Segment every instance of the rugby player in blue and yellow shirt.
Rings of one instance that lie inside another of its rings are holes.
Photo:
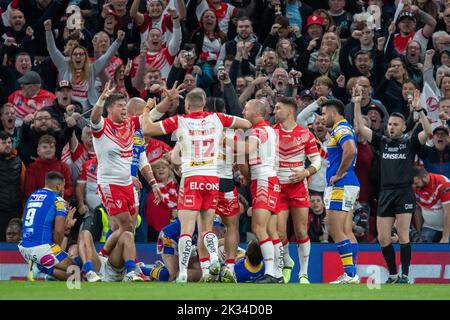
[[[338,100],[329,100],[322,104],[322,113],[325,119],[326,126],[331,129],[329,140],[327,144],[328,158],[328,163],[326,175],[327,185],[324,196],[324,200],[329,218],[330,233],[337,246],[344,269],[344,274],[339,277],[336,281],[330,282],[335,284],[359,283],[359,277],[357,274],[356,261],[358,246],[352,231],[353,208],[359,194],[359,182],[355,173],[354,166],[356,161],[357,149],[357,138],[352,126],[344,119],[344,106],[342,102]]]

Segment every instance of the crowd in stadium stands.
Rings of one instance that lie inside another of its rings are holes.
[[[319,107],[327,99],[338,98],[344,103],[346,120],[354,126],[354,105],[350,96],[356,84],[362,89],[361,109],[366,125],[376,132],[384,134],[390,113],[399,112],[407,119],[406,134],[417,135],[420,130],[419,118],[412,106],[413,91],[418,88],[422,93],[422,103],[433,129],[428,142],[417,153],[415,161],[430,173],[450,178],[450,0],[404,0],[402,11],[395,17],[398,0],[59,0],[0,0],[0,241],[19,242],[24,202],[33,191],[43,187],[46,173],[56,170],[65,176],[64,199],[77,208],[77,227],[71,230],[74,240],[81,224],[92,232],[95,241],[103,241],[108,227],[108,219],[97,191],[96,175],[97,165],[89,122],[90,110],[95,104],[108,80],[112,81],[115,90],[138,102],[152,97],[159,103],[176,81],[184,90],[177,102],[172,104],[161,119],[184,113],[184,96],[195,88],[202,88],[207,94],[207,109],[239,116],[246,102],[256,97],[266,104],[266,120],[274,124],[273,108],[280,97],[295,97],[298,109],[297,123],[313,132],[321,157],[321,169],[307,181],[311,199],[308,234],[312,242],[332,242],[327,230],[327,217],[323,199],[326,182],[327,159],[326,143],[329,134]],[[132,181],[139,190],[139,227],[136,233],[136,242],[155,242],[160,231],[176,217],[180,172],[173,160],[175,141],[170,134],[148,139],[139,146],[144,149],[164,200],[158,203],[147,181],[140,174]],[[356,171],[361,188],[354,214],[353,231],[359,242],[376,242],[376,212],[380,178],[380,154],[359,134]],[[448,242],[449,230],[444,206],[431,206],[425,201],[420,202],[410,232],[411,242]],[[239,233],[241,243],[254,238],[251,232],[251,194],[248,185],[241,185],[236,175],[240,204]],[[296,242],[290,219],[287,230],[289,240]],[[395,227],[391,237],[396,240]]]

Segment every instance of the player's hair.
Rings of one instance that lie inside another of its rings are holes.
[[[397,112],[393,112],[390,116],[391,117],[396,117],[401,118],[404,122],[406,121],[404,115],[401,113]]]
[[[0,131],[0,140],[4,141],[11,138],[11,137],[8,133],[4,131]]]
[[[247,247],[246,254],[248,260],[252,266],[257,266],[262,262],[263,258],[262,252],[260,246],[257,242],[253,241],[250,241]]]
[[[297,104],[295,98],[291,97],[286,97],[284,96],[278,99],[278,103],[281,103],[295,109],[296,111],[297,107]]]
[[[45,177],[45,185],[51,187],[52,187],[65,181],[64,176],[59,172],[53,171],[51,171],[47,173]]]
[[[216,97],[207,97],[205,106],[205,110],[209,112],[216,112],[225,113],[226,111],[226,107],[224,99]]]
[[[423,167],[419,166],[414,166],[412,170],[413,176],[414,177],[422,177],[428,174],[427,170]]]
[[[206,96],[205,91],[199,88],[195,88],[186,95],[185,100],[191,107],[195,109],[199,109],[205,106],[206,98]]]
[[[259,116],[260,115],[261,117],[265,117],[267,110],[267,104],[263,101],[265,100],[259,99],[252,99],[247,102],[255,104],[256,109]]]
[[[336,110],[340,115],[345,116],[345,109],[344,105],[341,100],[335,99],[331,99],[322,104],[322,107],[326,107],[328,108],[330,107],[336,109]]]
[[[113,93],[105,100],[105,104],[104,105],[106,110],[110,107],[114,105],[116,101],[123,100],[127,101],[126,100],[126,96],[121,93]]]
[[[56,139],[52,136],[48,134],[46,134],[41,137],[38,142],[38,146],[42,145],[43,144],[54,144],[56,147]]]

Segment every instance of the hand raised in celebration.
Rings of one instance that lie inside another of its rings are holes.
[[[183,84],[182,84],[178,86],[177,87],[178,81],[175,81],[174,85],[173,85],[172,89],[169,90],[165,88],[163,89],[166,94],[166,97],[170,100],[174,100],[178,98],[179,98],[180,94],[186,90],[181,88],[183,88]]]

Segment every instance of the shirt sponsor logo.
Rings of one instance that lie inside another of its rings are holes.
[[[383,159],[394,160],[401,159],[405,160],[407,159],[406,154],[391,154],[383,153]]]
[[[31,195],[31,199],[29,200],[34,201],[42,201],[40,202],[44,201],[47,196],[48,195]]]
[[[201,183],[195,182],[190,182],[190,190],[205,190],[210,191],[219,190],[219,187],[217,183],[205,183],[199,182]]]

